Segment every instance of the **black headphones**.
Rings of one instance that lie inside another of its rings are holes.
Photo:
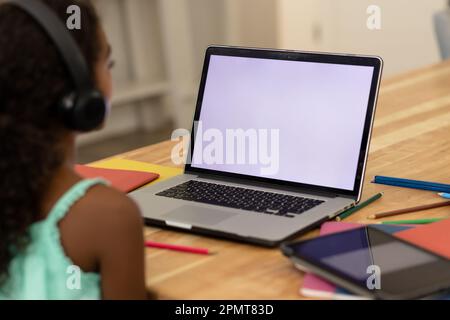
[[[5,3],[15,5],[24,11],[38,23],[56,46],[69,72],[74,83],[74,91],[63,97],[57,105],[57,111],[64,124],[68,129],[76,131],[85,132],[93,130],[97,128],[104,122],[108,108],[103,96],[94,86],[89,75],[89,70],[87,64],[81,51],[63,23],[52,10],[41,1],[31,0],[10,0]]]

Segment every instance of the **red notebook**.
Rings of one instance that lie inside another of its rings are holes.
[[[413,243],[419,246],[429,250],[435,253],[450,259],[450,219],[446,219],[441,221],[422,226],[420,228],[416,228],[399,232],[395,235],[405,240]]]
[[[159,177],[159,174],[146,172],[127,170],[110,169],[98,168],[82,165],[76,165],[75,169],[78,174],[85,178],[102,178],[110,182],[112,186],[121,191],[127,193],[132,191],[142,186],[155,180]]]

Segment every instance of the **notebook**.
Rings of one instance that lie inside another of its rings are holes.
[[[323,279],[311,273],[306,273],[303,280],[303,283],[300,289],[300,294],[305,297],[329,299],[344,300],[352,300],[367,299],[366,297],[358,296]],[[341,222],[330,222],[326,222],[321,226],[320,235],[330,234],[349,230],[357,228],[362,224]],[[376,227],[386,232],[395,233],[410,229],[415,227],[409,226],[385,225],[373,225]]]
[[[157,180],[152,182],[153,183],[160,182],[172,177],[183,173],[183,169],[164,166],[137,161],[119,158],[110,158],[112,159],[103,160],[89,164],[90,167],[102,168],[109,169],[113,169],[130,170],[146,172],[152,173],[156,173],[160,176]]]
[[[413,243],[419,246],[431,251],[448,259],[450,259],[450,219],[446,219],[441,221],[422,226],[423,227],[402,231],[395,235],[405,240]]]
[[[102,178],[110,182],[113,187],[123,192],[127,193],[132,191],[157,179],[159,175],[155,173],[143,172],[131,170],[126,170],[110,169],[100,168],[83,165],[76,165],[75,168],[76,172],[81,176],[85,178]]]

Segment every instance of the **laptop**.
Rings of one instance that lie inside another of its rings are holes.
[[[236,47],[210,46],[206,52],[191,135],[189,151],[183,174],[131,193],[131,197],[139,204],[147,224],[268,246],[275,246],[330,219],[359,202],[361,194],[383,62],[380,57]]]

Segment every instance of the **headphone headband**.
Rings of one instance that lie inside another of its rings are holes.
[[[70,35],[66,29],[66,27],[56,14],[49,9],[45,4],[40,1],[32,0],[9,0],[7,3],[20,7],[23,10],[37,22],[45,31],[52,41],[56,46],[61,57],[64,61],[67,68],[76,87],[77,91],[83,91],[91,88],[92,86],[89,74],[89,71],[84,58],[78,46],[75,41]]]

